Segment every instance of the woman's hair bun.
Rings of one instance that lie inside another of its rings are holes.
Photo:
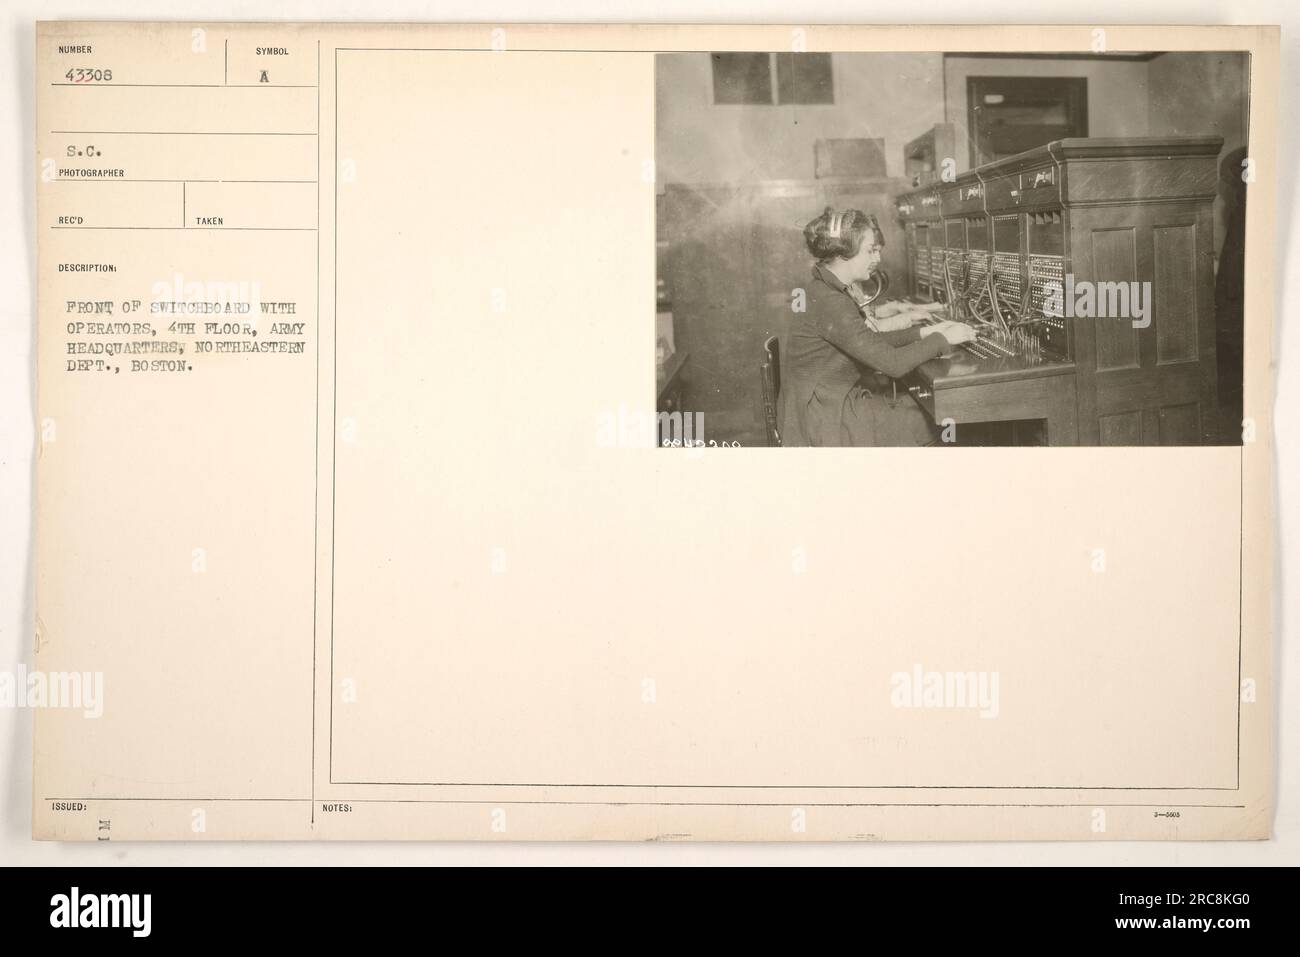
[[[851,258],[857,255],[864,239],[869,233],[873,234],[877,244],[883,245],[883,236],[875,216],[867,214],[855,209],[848,209],[838,212],[828,205],[822,213],[806,225],[803,232],[807,248],[820,262],[840,258]]]

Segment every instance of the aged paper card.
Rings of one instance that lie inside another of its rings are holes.
[[[54,840],[388,839],[941,840],[1265,839],[1271,828],[1271,422],[1278,33],[1270,27],[944,28],[42,23],[37,37],[40,453],[37,667],[10,691],[36,695],[35,837]]]

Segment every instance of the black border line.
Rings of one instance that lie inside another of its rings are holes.
[[[313,586],[312,622],[311,741],[311,760],[310,783],[312,805],[310,821],[314,828],[315,808],[317,717],[317,649],[319,534],[319,458],[320,454],[319,431],[320,352],[321,325],[320,321],[321,281],[320,263],[321,257],[319,228],[321,220],[320,171],[320,71],[321,41],[317,40],[316,104],[317,108],[317,141],[316,196],[317,200],[316,259],[317,284],[316,297],[316,380],[314,453],[313,466],[314,478],[312,556]]]
[[[338,51],[336,47],[334,54],[333,110],[334,116],[334,163],[332,173],[334,196],[332,226],[334,253],[333,272],[332,343],[332,369],[331,390],[332,406],[330,450],[331,458],[330,596],[329,740],[328,749],[329,783],[333,784],[335,657],[334,653],[335,613],[334,605],[335,583],[337,440],[338,325],[337,320],[338,278],[338,238],[339,228],[338,205],[338,120],[339,108]],[[317,427],[318,437],[320,432],[318,420]]]

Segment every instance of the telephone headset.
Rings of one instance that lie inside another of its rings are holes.
[[[885,270],[878,268],[867,280],[856,280],[848,286],[848,291],[858,308],[863,310],[885,294],[889,286],[889,277]],[[835,212],[831,214],[827,229],[827,237],[837,239],[841,237],[847,216],[854,211],[850,210],[845,212]],[[880,228],[874,216],[867,214],[865,227],[876,231]]]

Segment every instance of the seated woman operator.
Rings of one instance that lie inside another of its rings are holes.
[[[928,444],[934,437],[934,426],[913,401],[895,402],[878,392],[872,370],[895,378],[975,337],[974,329],[963,323],[947,321],[916,327],[910,323],[920,315],[909,309],[890,322],[872,319],[876,328],[898,326],[891,331],[875,331],[863,317],[849,287],[856,281],[868,279],[879,266],[884,238],[875,217],[853,209],[835,212],[829,207],[804,228],[805,243],[816,260],[806,292],[806,312],[796,313],[786,348],[782,387],[782,444],[789,446],[911,446]]]

